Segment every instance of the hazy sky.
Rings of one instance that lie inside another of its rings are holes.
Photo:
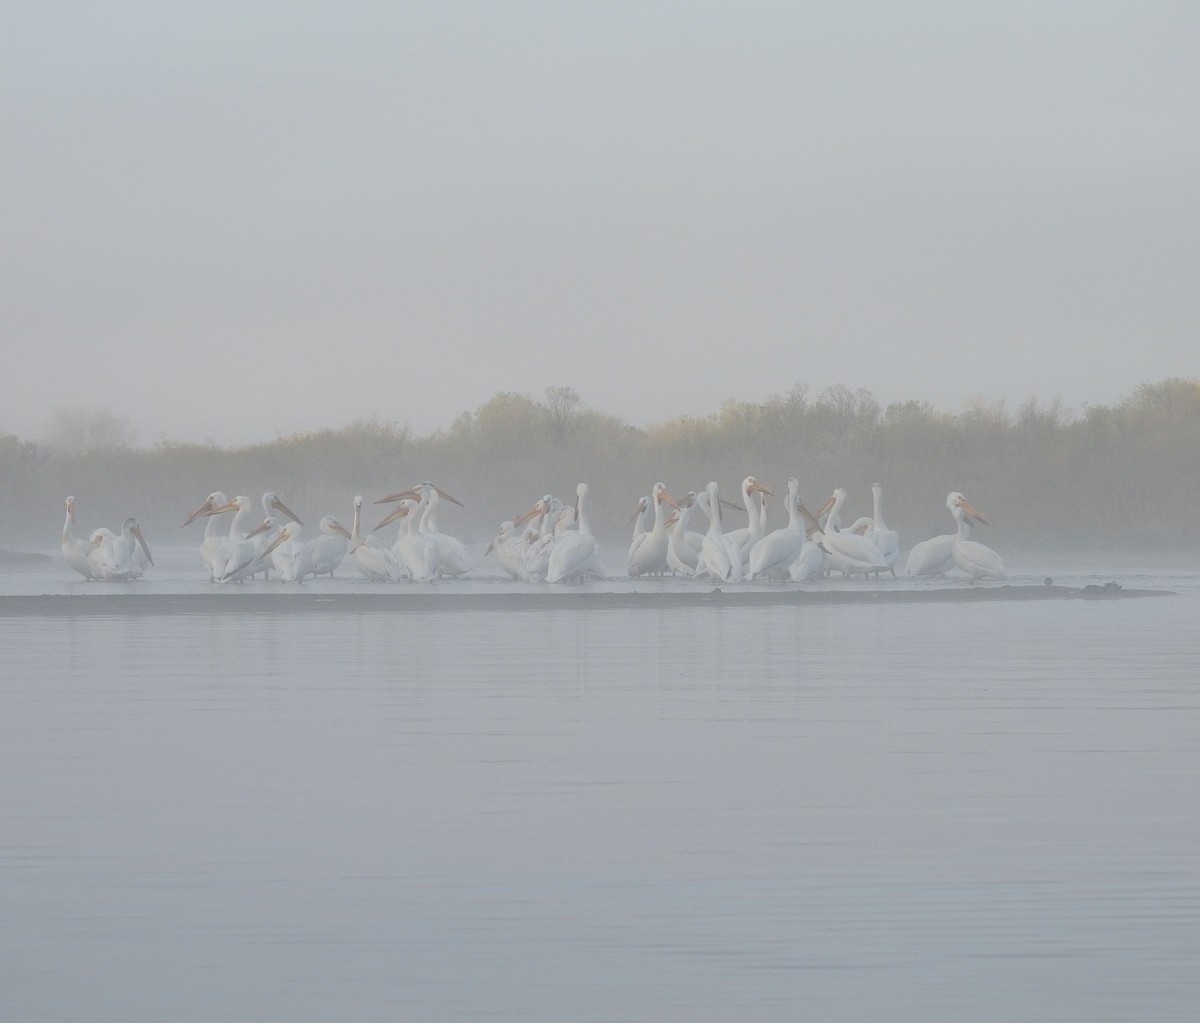
[[[573,385],[591,407],[640,424],[716,411],[726,397],[759,401],[799,383],[869,388],[883,401],[917,398],[954,410],[970,397],[1113,403],[1142,381],[1200,374],[1200,5],[1193,3],[689,3],[77,2],[13,0],[0,4],[0,239],[1,433],[43,436],[53,408],[106,408],[129,419],[141,444],[167,438],[238,444],[375,415],[429,432],[501,391]]]

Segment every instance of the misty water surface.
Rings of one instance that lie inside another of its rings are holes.
[[[1125,573],[1121,584],[1158,582],[1179,596],[1117,601],[788,607],[271,615],[214,613],[0,617],[0,904],[0,1013],[16,1020],[670,1020],[1184,1020],[1200,1005],[1200,871],[1198,867],[1200,588],[1194,573]],[[59,592],[77,586],[55,564],[4,574],[3,593]]]

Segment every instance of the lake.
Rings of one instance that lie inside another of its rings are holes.
[[[191,549],[154,551],[160,567],[135,586],[76,582],[56,560],[0,573],[0,1016],[21,1021],[401,1020],[695,1021],[1162,1021],[1195,1018],[1200,1002],[1200,567],[1114,557],[1019,560],[1014,583],[1104,584],[1171,591],[1172,595],[1127,599],[971,600],[966,582],[835,582],[804,587],[808,602],[739,606],[570,601],[533,607],[489,565],[470,581],[438,586],[436,610],[382,599],[401,590],[345,576],[304,589],[331,602],[299,612],[239,602],[282,592],[277,583],[254,583],[210,604]],[[702,584],[610,582],[569,594],[667,593]],[[108,594],[194,597],[163,613],[142,613]],[[23,599],[83,596],[89,604],[20,610]],[[946,600],[892,600],[894,591],[946,589]],[[352,592],[382,595],[353,605],[333,599]]]

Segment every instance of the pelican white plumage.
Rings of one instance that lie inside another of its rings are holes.
[[[423,481],[418,487],[426,494],[427,504],[419,525],[421,532],[428,536],[435,542],[437,549],[437,573],[443,576],[460,576],[469,573],[473,569],[473,564],[464,544],[457,538],[439,530],[438,513],[441,500],[445,499],[461,507],[462,503],[428,481]]]
[[[89,580],[100,578],[95,567],[89,557],[93,550],[92,542],[74,537],[75,513],[75,496],[67,496],[66,501],[66,513],[61,538],[61,552],[68,566]]]
[[[110,581],[130,581],[141,577],[143,570],[135,556],[135,550],[140,547],[148,564],[153,564],[153,560],[137,520],[127,516],[122,525],[120,534],[114,534],[106,529],[98,530],[93,533],[95,539],[89,561],[98,578]]]
[[[351,530],[350,555],[359,571],[369,580],[375,582],[398,582],[404,578],[404,572],[390,546],[371,534],[363,535],[361,531],[361,520],[363,499],[362,495],[355,495],[354,500],[354,511]]]
[[[231,542],[229,557],[224,570],[218,579],[219,583],[242,582],[264,570],[263,554],[274,538],[276,531],[280,526],[280,521],[273,516],[265,519],[255,528],[250,531],[243,540]]]
[[[846,490],[838,487],[834,492],[821,544],[829,554],[829,568],[847,574],[865,574],[888,569],[888,564],[879,548],[866,537],[853,532],[840,530],[840,509],[846,498]]]
[[[672,570],[687,577],[694,577],[701,568],[701,555],[703,543],[703,534],[688,528],[691,517],[698,505],[696,492],[689,492],[679,504],[679,509],[668,529],[668,563]]]
[[[741,491],[745,509],[748,517],[748,526],[730,531],[725,535],[737,545],[741,554],[743,565],[747,562],[749,552],[755,543],[764,536],[765,506],[764,496],[773,496],[773,492],[764,486],[753,476],[748,476],[742,481]]]
[[[669,566],[668,559],[669,539],[666,528],[665,505],[669,505],[678,511],[680,507],[661,481],[653,485],[650,500],[653,516],[653,522],[651,528],[636,538],[631,546],[629,566],[629,575],[635,578],[642,575],[667,572]]]
[[[319,526],[322,535],[309,540],[305,545],[305,572],[314,576],[326,575],[333,576],[348,552],[352,534],[332,515],[324,515],[320,521]]]
[[[719,490],[716,481],[711,481],[697,499],[709,519],[709,527],[704,536],[700,561],[714,581],[736,582],[741,580],[743,563],[740,546],[722,532]]]
[[[525,565],[525,552],[517,535],[515,523],[511,520],[506,520],[500,524],[497,535],[488,546],[484,553],[485,557],[494,550],[501,567],[514,579],[520,581],[530,581]]]
[[[996,552],[982,543],[968,539],[967,522],[971,520],[987,522],[980,512],[968,503],[960,494],[952,509],[958,527],[953,548],[953,554],[956,566],[969,575],[973,581],[980,579],[1004,579],[1006,574],[1002,560]]]
[[[202,505],[190,514],[180,528],[186,527],[198,518],[205,517],[206,523],[203,537],[199,550],[201,559],[209,573],[210,581],[215,581],[223,570],[228,557],[228,538],[221,535],[217,528],[219,513],[214,510],[221,508],[228,510],[229,502],[224,492],[216,491],[209,494]]]
[[[216,582],[240,581],[262,569],[258,562],[261,554],[273,537],[270,532],[277,526],[277,520],[270,515],[251,531],[246,529],[252,514],[252,500],[244,495],[237,495],[227,504],[213,508],[203,513],[207,516],[214,516],[229,511],[235,511],[229,530],[226,560],[216,577]],[[248,570],[253,566],[253,572]]]
[[[873,523],[865,535],[879,548],[888,564],[891,575],[895,577],[895,564],[899,554],[899,540],[897,532],[888,528],[883,518],[882,505],[882,486],[877,482],[872,485],[873,501]]]
[[[293,582],[302,583],[305,575],[310,571],[308,561],[308,544],[300,538],[301,525],[290,521],[285,523],[265,548],[262,555],[263,560],[269,559],[280,578],[281,582]]]
[[[632,562],[635,549],[641,543],[641,539],[648,530],[651,522],[650,501],[649,496],[643,496],[639,499],[633,515],[633,528],[629,550],[629,561]]]
[[[574,515],[576,528],[567,530],[559,536],[550,553],[546,577],[547,583],[557,583],[582,576],[596,551],[596,541],[586,516],[586,500],[589,486],[582,482],[577,485]]]
[[[437,574],[438,550],[436,542],[420,530],[420,520],[428,505],[427,495],[422,494],[418,500],[413,496],[419,491],[415,489],[398,499],[396,509],[378,524],[376,531],[394,520],[401,520],[393,550],[412,582],[433,582]],[[396,495],[389,495],[388,501]]]
[[[905,573],[910,576],[943,576],[949,571],[957,567],[952,549],[958,535],[957,529],[955,533],[939,535],[918,543],[910,550],[906,563]],[[970,526],[977,522],[989,524],[986,519],[975,510],[970,514],[964,514],[964,525],[969,536]],[[953,516],[957,501],[967,501],[961,492],[950,492],[946,499],[946,507]]]
[[[784,576],[796,561],[807,539],[804,529],[804,522],[799,509],[799,480],[794,476],[788,478],[788,525],[761,537],[751,548],[746,579],[750,582],[757,577]]]

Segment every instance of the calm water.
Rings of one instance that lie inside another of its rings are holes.
[[[792,1021],[1187,1020],[1200,1013],[1200,591],[1198,576],[1123,565],[1122,584],[1175,588],[1177,597],[1085,602],[519,612],[128,616],[0,618],[0,1018],[25,1021],[400,1020]],[[83,592],[54,564],[5,574],[0,593]],[[167,569],[140,592],[192,586]],[[322,586],[363,588],[350,577]]]

